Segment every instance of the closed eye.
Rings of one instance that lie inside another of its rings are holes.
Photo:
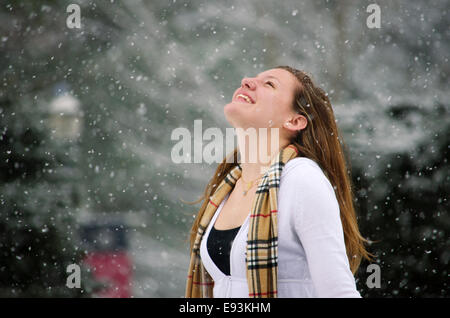
[[[268,84],[274,88],[275,87],[272,82],[269,81],[265,83]]]

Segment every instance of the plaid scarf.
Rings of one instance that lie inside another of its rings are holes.
[[[256,196],[253,202],[248,233],[246,261],[247,269],[247,279],[250,298],[264,298],[277,297],[277,263],[278,257],[277,253],[278,241],[277,214],[277,199],[282,169],[289,160],[298,156],[298,152],[295,146],[291,144],[280,151],[272,160],[269,169],[262,178],[261,182],[256,191]],[[236,182],[240,177],[242,171],[240,165],[236,165],[227,175],[219,185],[211,197],[200,222],[194,244],[192,248],[185,295],[186,298],[213,298],[213,291],[214,281],[203,266],[200,256],[200,244],[203,236],[216,210],[226,195],[233,189]]]

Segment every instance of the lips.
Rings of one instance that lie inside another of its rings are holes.
[[[236,95],[235,100],[243,101],[247,103],[250,102],[244,97],[238,95],[243,95],[247,97],[250,101],[251,104],[254,104],[255,102],[253,98],[248,94],[243,91],[238,91]]]

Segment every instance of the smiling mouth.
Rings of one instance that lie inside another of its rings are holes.
[[[246,103],[253,104],[253,103],[249,97],[245,95],[241,94],[238,94],[236,98],[237,99],[243,100]]]

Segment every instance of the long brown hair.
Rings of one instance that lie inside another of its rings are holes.
[[[299,151],[299,156],[306,157],[315,161],[321,168],[333,186],[339,204],[341,221],[343,228],[346,249],[351,271],[355,274],[363,257],[369,261],[372,255],[365,249],[365,245],[368,241],[359,232],[356,215],[353,203],[354,191],[351,179],[350,166],[346,159],[348,152],[335,121],[335,117],[327,94],[319,87],[315,86],[310,77],[304,72],[288,66],[277,66],[276,68],[287,70],[298,79],[299,84],[294,92],[293,105],[293,110],[307,118],[308,123],[306,127],[295,135],[291,141]],[[212,178],[207,185],[202,197],[190,204],[197,203],[204,200],[192,226],[190,234],[190,245],[192,250],[199,223],[208,203],[208,199],[214,192],[216,188],[230,171],[238,164],[238,147],[228,156],[232,156],[233,160],[227,157],[219,164]]]

